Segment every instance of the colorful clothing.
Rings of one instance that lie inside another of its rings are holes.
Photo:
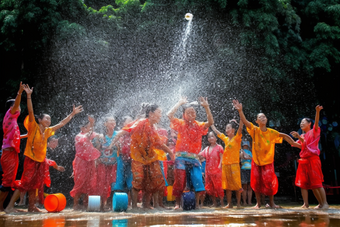
[[[207,134],[209,128],[205,128],[205,123],[203,122],[194,121],[193,123],[190,123],[184,120],[175,118],[171,121],[170,127],[178,132],[178,135],[176,143],[176,149],[175,147],[176,152],[183,151],[190,153],[198,154],[200,152],[201,148],[201,138],[202,136]]]
[[[40,204],[44,204],[44,184],[41,184],[40,188],[38,190],[38,196],[39,202]],[[49,167],[51,167],[52,165],[52,167],[56,165],[56,162],[53,160],[51,160],[46,158],[45,160],[48,166]],[[50,174],[49,169],[50,168],[47,169],[48,173],[46,173],[46,176],[47,174],[50,179]]]
[[[279,132],[275,130],[268,128],[267,127],[267,131],[263,132],[259,127],[255,126],[251,123],[251,127],[246,129],[251,136],[253,141],[252,152],[253,156],[253,160],[258,166],[262,166],[270,164],[274,162],[275,146],[276,143],[282,143],[283,139],[283,138],[279,136]]]
[[[274,170],[274,165],[273,163],[266,165],[262,166],[258,166],[253,160],[252,162],[251,175],[251,179],[250,184],[253,190],[256,192],[263,194],[267,196],[271,196],[276,194],[278,190],[278,180]]]
[[[89,136],[85,133],[80,133],[75,137],[75,141],[76,155],[73,164],[74,182],[74,186],[70,194],[73,198],[77,194],[94,194],[97,190],[96,160],[101,156],[101,152],[96,149],[91,142],[96,135],[97,134],[93,133]]]
[[[157,161],[151,163],[147,165],[145,165],[139,162],[133,160],[132,163],[131,167],[133,175],[133,179],[132,183],[133,187],[134,188],[138,190],[144,190],[148,192],[153,193],[160,190],[164,185],[164,180],[159,162]]]
[[[20,131],[17,122],[18,116],[19,118],[20,113],[21,112],[17,111],[13,114],[11,113],[11,109],[9,109],[6,113],[4,118],[3,121],[3,138],[2,149],[13,147],[17,153],[20,153]]]
[[[323,187],[322,183],[324,182],[321,166],[321,162],[319,157],[320,151],[318,145],[320,138],[320,126],[316,131],[314,127],[305,134],[300,135],[304,140],[303,144],[299,141],[296,141],[302,145],[300,155],[301,159],[299,159],[299,163],[296,175],[295,184],[297,186],[304,189],[315,189]]]
[[[319,157],[317,156],[312,156],[303,159],[299,159],[299,163],[296,175],[295,184],[297,186],[304,189],[313,189],[322,188],[323,186],[322,184],[324,180],[323,178],[323,174],[321,168],[321,162]]]
[[[133,159],[131,167],[133,175],[133,180],[132,184],[134,188],[138,190],[142,189],[146,190],[151,193],[160,190],[161,187],[164,187],[164,181],[162,172],[158,161],[159,159],[159,153],[157,147],[164,145],[164,140],[159,136],[156,129],[150,123],[148,119],[140,119],[125,126],[122,130],[129,132],[131,135],[131,158]]]
[[[2,179],[2,185],[0,186],[0,190],[4,191],[8,191],[12,188],[14,187],[14,183],[16,178],[19,161],[18,154],[14,148],[10,147],[10,148],[3,149],[1,159],[1,165],[3,170]]]
[[[230,190],[235,191],[240,190],[242,189],[240,171],[240,167],[239,163],[234,163],[236,164],[230,164],[226,165],[222,164],[222,188],[226,190]]]
[[[249,159],[241,159],[241,170],[250,170],[251,168],[251,160]],[[246,149],[242,149],[244,152],[245,153],[249,156],[252,157],[252,155],[251,151]]]
[[[47,139],[55,133],[52,127],[47,127],[43,133],[42,135],[41,133],[39,125],[40,124],[37,124],[35,120],[34,120],[30,122],[29,120],[29,116],[27,116],[24,121],[24,125],[25,127],[28,131],[28,136],[25,150],[24,155],[37,162],[42,162],[44,161],[46,157],[47,143]]]
[[[237,134],[231,139],[230,139],[222,133],[217,136],[225,143],[225,149],[222,158],[222,164],[228,165],[231,164],[239,163],[239,152],[241,148],[242,134]]]

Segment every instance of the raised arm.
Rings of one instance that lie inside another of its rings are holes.
[[[233,104],[236,110],[238,110],[240,118],[240,121],[242,121],[244,125],[248,128],[251,128],[251,124],[246,118],[243,112],[243,107],[241,102],[240,104],[238,100],[233,100]]]
[[[20,109],[19,108],[20,105],[22,92],[24,91],[24,86],[21,81],[20,84],[19,90],[16,97],[13,107],[11,109],[11,114],[15,114],[16,111]]]
[[[188,102],[187,99],[187,97],[181,97],[180,99],[167,114],[167,115],[171,122],[174,118],[174,116],[180,106]]]
[[[302,146],[300,146],[302,145],[296,142],[288,135],[283,133],[279,133],[279,135],[281,138],[282,136],[284,140],[288,142],[288,143],[294,147],[300,148],[300,150]]]
[[[217,130],[217,128],[213,125],[211,125],[211,128],[218,136],[223,133],[221,133],[221,132]]]
[[[213,116],[212,115],[211,111],[209,107],[209,104],[207,100],[207,96],[206,98],[200,97],[200,102],[201,104],[205,109],[207,116],[207,120],[208,120],[205,124],[205,128],[209,128],[210,126],[214,124]]]
[[[27,85],[23,85],[24,87],[25,93],[26,91],[27,101],[27,107],[29,115],[29,122],[33,122],[35,120],[33,108],[31,97],[31,95],[33,91],[33,86],[31,89],[27,83]]]
[[[83,107],[81,105],[76,107],[75,106],[74,104],[73,106],[73,110],[71,114],[70,114],[59,123],[51,128],[55,131],[66,125],[76,114],[78,114],[83,111]]]
[[[323,106],[317,105],[315,109],[316,109],[315,122],[314,126],[314,130],[317,130],[319,126],[318,124],[319,122],[320,112],[323,108]]]
[[[244,125],[242,120],[240,120],[239,127],[237,133],[239,135],[241,135],[242,134],[243,126]]]

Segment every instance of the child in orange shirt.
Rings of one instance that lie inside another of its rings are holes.
[[[238,111],[241,119],[247,128],[248,133],[251,135],[253,142],[252,151],[253,157],[251,171],[251,186],[255,193],[257,201],[257,203],[255,206],[257,209],[261,207],[261,194],[269,196],[269,206],[272,208],[282,208],[274,203],[274,196],[278,190],[278,180],[275,174],[274,165],[275,143],[282,143],[282,139],[285,139],[288,143],[293,144],[295,143],[291,137],[285,134],[272,129],[266,127],[267,121],[266,116],[262,113],[258,113],[256,122],[259,126],[255,126],[247,120],[243,112],[243,108],[242,104],[237,101],[239,100],[233,100],[233,105]]]
[[[233,208],[231,197],[233,191],[235,191],[237,200],[237,207],[240,208],[241,194],[242,190],[240,170],[239,159],[239,151],[241,147],[242,133],[243,124],[241,120],[236,136],[235,137],[236,126],[236,122],[232,121],[226,125],[226,132],[227,136],[217,130],[215,126],[211,126],[211,127],[217,135],[225,144],[225,149],[221,161],[220,168],[222,164],[222,188],[226,190],[228,205],[224,208]]]
[[[28,212],[41,212],[35,205],[36,189],[40,187],[46,179],[46,168],[48,168],[46,160],[45,162],[47,146],[47,140],[50,136],[54,135],[55,131],[59,129],[69,122],[74,116],[83,110],[82,106],[77,107],[73,106],[73,112],[64,119],[57,125],[50,127],[51,121],[51,117],[47,114],[41,114],[35,119],[31,97],[33,90],[26,84],[24,89],[27,95],[27,106],[29,114],[28,118],[25,120],[24,124],[28,131],[28,136],[24,156],[25,154],[24,170],[20,181],[15,181],[15,187],[16,189],[5,211],[6,212],[15,212],[14,204],[20,195],[20,191],[28,191],[29,197],[29,201]]]

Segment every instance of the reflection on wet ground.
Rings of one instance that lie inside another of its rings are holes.
[[[284,207],[284,209],[274,210],[264,208],[259,210],[255,210],[251,208],[237,209],[220,209],[204,208],[198,211],[157,211],[155,210],[143,213],[125,212],[118,213],[114,212],[97,213],[95,212],[77,212],[70,209],[66,209],[59,213],[44,213],[40,214],[26,213],[18,213],[9,215],[4,213],[0,213],[0,227],[26,226],[35,227],[114,227],[137,226],[230,226],[228,227],[247,226],[280,227],[286,226],[292,227],[296,226],[303,227],[309,227],[340,226],[340,206],[331,206],[331,209],[325,211],[310,209],[303,209],[296,207]]]

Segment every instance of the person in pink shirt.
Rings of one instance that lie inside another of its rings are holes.
[[[17,94],[16,99],[11,99],[6,102],[6,109],[7,111],[3,120],[3,141],[2,148],[3,152],[1,158],[1,165],[3,170],[2,183],[0,187],[0,211],[4,211],[3,203],[7,196],[9,192],[13,186],[16,176],[19,162],[18,153],[20,153],[20,131],[17,122],[21,110],[20,105],[21,99],[21,95],[24,90],[24,85],[20,82],[19,90]]]
[[[205,188],[206,192],[212,199],[214,207],[217,207],[216,197],[220,197],[221,206],[224,207],[223,197],[224,199],[224,192],[222,188],[222,176],[221,163],[223,152],[224,151],[222,146],[216,143],[217,139],[213,132],[209,132],[208,137],[208,142],[211,144],[198,154],[200,156],[206,159],[205,176]]]
[[[75,138],[75,142],[76,154],[75,158],[73,162],[73,168],[74,186],[70,194],[74,199],[73,210],[79,210],[83,208],[79,206],[79,200],[82,195],[86,196],[90,194],[95,193],[97,188],[96,186],[97,182],[96,173],[96,160],[101,156],[101,152],[93,146],[92,141],[95,137],[100,135],[93,132],[94,118],[88,117],[89,122],[81,127],[81,131]],[[86,202],[83,204],[86,208]],[[83,200],[87,201],[87,197]]]
[[[299,139],[296,143],[292,145],[301,149],[299,163],[296,175],[295,185],[301,188],[301,191],[304,202],[302,208],[309,208],[308,197],[308,190],[312,190],[315,196],[319,203],[320,204],[314,208],[319,209],[328,209],[329,207],[326,197],[325,191],[322,184],[323,182],[323,175],[321,167],[321,162],[319,157],[320,151],[318,145],[320,138],[320,128],[318,124],[320,112],[324,107],[317,105],[316,110],[315,123],[313,128],[312,126],[312,120],[308,118],[303,118],[300,124],[300,127],[305,134],[300,135],[294,131],[290,134]]]

